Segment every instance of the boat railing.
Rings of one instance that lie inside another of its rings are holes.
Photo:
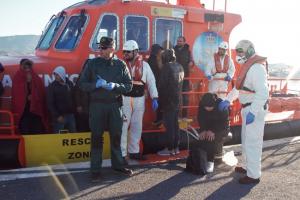
[[[1,132],[0,137],[1,136],[5,135],[16,136],[16,130],[14,116],[12,112],[8,110],[0,110],[1,119],[2,118],[7,117],[5,121],[6,121],[5,123],[1,123],[0,126],[0,130]],[[5,132],[6,133],[2,133],[4,130]],[[7,132],[8,130],[9,134]]]

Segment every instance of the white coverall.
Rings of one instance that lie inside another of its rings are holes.
[[[145,95],[141,97],[135,97],[123,96],[123,114],[126,116],[127,120],[123,121],[122,133],[121,140],[121,147],[122,155],[124,158],[127,154],[127,143],[128,145],[128,153],[139,153],[139,143],[141,138],[142,130],[143,117],[145,109]],[[142,75],[142,81],[147,85],[149,93],[151,98],[158,98],[158,94],[156,85],[156,81],[153,73],[148,63],[143,60]],[[130,126],[129,134],[128,136],[128,129]],[[134,73],[134,66],[132,72]],[[135,75],[131,73],[132,77]],[[128,138],[128,143],[126,142]]]
[[[265,116],[267,112],[264,108],[269,96],[267,81],[267,74],[265,66],[261,64],[256,63],[252,65],[247,74],[243,85],[256,93],[251,93],[244,90],[238,90],[235,88],[230,92],[226,98],[230,103],[238,97],[241,104],[250,103],[252,104],[242,109],[242,131],[241,135],[242,143],[242,149],[243,159],[241,164],[247,171],[247,176],[251,178],[258,179],[261,175],[261,160],[263,140],[265,120]],[[255,115],[254,121],[250,124],[246,125],[246,117],[249,112]]]
[[[231,58],[229,58],[229,67],[227,73],[217,73],[216,69],[215,64],[214,58],[212,58],[210,62],[208,64],[206,69],[205,70],[205,75],[208,76],[210,76],[209,75],[213,77],[213,79],[209,81],[208,90],[208,92],[212,93],[216,93],[218,96],[218,97],[223,99],[226,97],[226,93],[228,89],[228,81],[225,81],[224,78],[228,75],[232,78],[233,78],[235,71],[235,67],[233,62]],[[225,56],[222,56],[220,62],[223,69],[224,64]],[[215,79],[223,79],[221,80],[213,80]]]

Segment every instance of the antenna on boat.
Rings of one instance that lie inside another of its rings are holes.
[[[170,47],[170,31],[168,28],[167,35],[167,44],[166,49],[169,49]]]

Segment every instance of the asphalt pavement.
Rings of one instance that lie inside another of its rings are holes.
[[[238,184],[238,179],[242,176],[233,172],[233,166],[229,166],[223,163],[215,167],[215,172],[204,176],[198,176],[184,172],[185,163],[185,159],[182,159],[161,164],[136,165],[132,166],[135,175],[129,177],[116,173],[108,167],[104,167],[102,180],[98,183],[91,183],[88,171],[88,164],[86,163],[74,167],[66,166],[55,167],[51,166],[45,167],[14,170],[6,170],[0,171],[0,199],[46,200],[59,199],[98,199],[111,200],[120,199],[153,200],[178,199],[182,200],[189,199],[226,199],[230,200],[241,199],[300,199],[300,138],[287,138],[278,140],[268,141],[264,143],[264,147],[262,161],[262,173],[261,182],[256,185],[242,185]],[[241,146],[239,145],[225,147],[227,152],[234,150],[240,159]]]

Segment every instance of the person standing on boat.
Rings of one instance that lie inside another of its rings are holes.
[[[54,133],[59,133],[64,130],[68,130],[68,132],[72,133],[76,132],[76,125],[74,111],[74,102],[73,98],[74,94],[74,86],[72,82],[66,77],[66,72],[64,66],[58,66],[54,69],[53,73],[55,80],[48,86],[47,91],[47,99],[48,109],[51,115],[52,119],[53,129]]]
[[[241,64],[241,69],[237,77],[236,86],[219,105],[220,110],[228,109],[232,101],[238,98],[242,106],[242,131],[241,133],[243,158],[245,158],[242,163],[245,166],[239,166],[235,168],[235,172],[246,174],[245,176],[239,179],[239,183],[244,184],[259,183],[261,175],[261,160],[263,140],[265,120],[265,118],[267,111],[267,104],[269,96],[267,80],[267,59],[256,54],[254,46],[252,42],[248,40],[241,40],[236,47],[236,59],[239,64]]]
[[[208,87],[208,91],[211,93],[216,93],[219,97],[223,99],[226,97],[226,93],[228,89],[228,82],[230,82],[231,81],[233,77],[235,72],[235,68],[234,64],[232,60],[227,53],[228,47],[228,43],[224,41],[222,42],[221,42],[218,48],[218,52],[214,54],[213,58],[205,70],[205,74],[209,81]]]
[[[162,57],[163,67],[161,71],[159,85],[158,87],[160,92],[159,91],[163,115],[163,120],[166,131],[165,135],[167,140],[166,143],[166,147],[160,151],[157,152],[158,155],[164,156],[168,156],[181,153],[179,151],[179,126],[178,122],[179,108],[181,101],[181,93],[184,76],[184,70],[182,66],[178,63],[176,61],[175,51],[172,49],[167,49],[163,52]]]
[[[159,85],[159,77],[162,66],[162,62],[161,55],[163,51],[163,48],[158,44],[153,44],[151,48],[150,56],[147,61],[154,75],[156,81],[156,85]],[[162,123],[162,115],[161,106],[159,105],[157,110],[156,111],[156,118],[154,122],[152,124],[155,126],[160,127]],[[158,104],[160,100],[158,96]],[[160,96],[159,94],[157,95]]]
[[[48,122],[46,100],[46,90],[42,79],[37,75],[33,69],[34,64],[30,59],[25,58],[20,60],[20,69],[16,73],[12,81],[12,110],[15,115],[16,113],[16,122],[18,125],[19,132],[22,134],[38,134],[47,132]]]
[[[78,82],[80,87],[83,91],[88,92],[90,101],[89,106],[90,110],[89,115],[91,134],[91,149],[90,168],[92,181],[97,182],[101,180],[102,153],[103,151],[103,134],[105,130],[108,130],[110,135],[111,159],[112,163],[112,168],[117,171],[126,175],[131,175],[133,174],[132,170],[125,168],[125,161],[122,157],[120,145],[123,121],[122,106],[122,94],[129,92],[132,88],[132,82],[130,74],[124,62],[114,57],[115,45],[114,40],[109,37],[101,37],[99,47],[101,51],[101,56],[90,60],[82,72]]]
[[[186,40],[184,36],[179,36],[177,40],[177,44],[174,49],[175,50],[176,60],[179,64],[181,64],[184,70],[184,75],[185,77],[189,77],[190,73],[190,68],[192,68],[194,63],[192,57],[192,55],[190,51],[189,46],[186,42]],[[183,81],[182,92],[188,92],[190,91],[189,80],[185,80]],[[187,94],[182,94],[182,105],[184,106],[188,106],[189,104],[189,95]],[[186,118],[188,113],[188,109],[187,108],[183,108],[182,111],[182,117]]]
[[[133,87],[131,91],[123,95],[123,108],[124,114],[126,118],[123,123],[121,143],[122,154],[123,158],[127,156],[127,150],[130,159],[145,160],[145,157],[141,154],[139,146],[140,141],[142,132],[143,117],[145,109],[145,87],[146,85],[152,100],[152,109],[155,111],[158,107],[158,94],[156,86],[156,81],[153,73],[148,63],[143,60],[142,56],[139,55],[138,51],[139,47],[135,40],[129,40],[124,43],[123,47],[123,51],[124,59],[131,74],[133,81]],[[128,131],[131,133],[128,136]]]

